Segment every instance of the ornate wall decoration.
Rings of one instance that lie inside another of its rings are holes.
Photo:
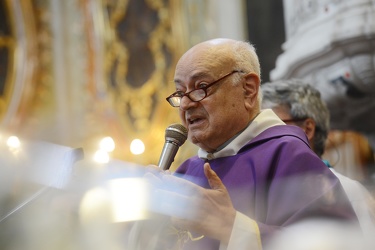
[[[298,33],[304,32],[304,30],[308,29],[315,25],[317,21],[322,22],[326,19],[328,19],[334,15],[340,6],[344,4],[344,2],[349,2],[346,0],[322,0],[318,1],[314,0],[291,0],[289,1],[284,1],[286,34],[287,38],[291,38]]]
[[[306,0],[302,1],[284,0],[287,40],[283,45],[284,53],[278,57],[276,67],[271,73],[271,78],[276,79],[296,77],[307,79],[320,90],[330,109],[332,116],[332,127],[336,129],[352,129],[370,136],[375,133],[374,129],[375,125],[375,104],[374,100],[375,90],[375,66],[374,62],[375,54],[375,30],[373,25],[374,7],[374,0],[326,0],[314,1]]]
[[[7,0],[1,2],[0,7],[0,72],[0,109],[1,125],[3,130],[12,131],[17,131],[25,120],[30,107],[29,107],[34,87],[33,80],[35,75],[36,67],[35,59],[36,55],[35,30],[35,24],[32,13],[32,4],[30,0],[22,1],[11,1]]]
[[[109,2],[105,6],[107,13],[107,32],[113,34],[107,45],[105,60],[105,74],[109,92],[116,114],[116,119],[120,124],[120,134],[122,134],[120,145],[122,150],[118,151],[118,157],[131,161],[156,164],[164,142],[164,131],[169,124],[179,122],[178,111],[168,105],[164,98],[174,91],[173,76],[174,66],[178,57],[183,51],[182,45],[186,35],[182,36],[175,34],[175,31],[184,27],[172,27],[182,24],[178,21],[181,17],[179,1],[158,0],[132,1],[120,0]],[[148,154],[148,158],[143,155],[139,157],[131,155],[129,151],[130,141],[138,137],[145,142]],[[188,146],[180,150],[188,150]],[[176,164],[180,160],[176,159]],[[183,153],[179,154],[182,158]]]
[[[203,14],[208,12],[209,4],[195,0],[186,1],[174,0],[114,0],[110,1],[96,0],[56,1],[46,0],[6,0],[1,7],[2,14],[0,46],[0,62],[7,70],[0,71],[1,91],[0,115],[3,126],[10,128],[19,135],[47,141],[73,147],[83,147],[90,152],[97,146],[98,138],[110,135],[115,141],[117,147],[112,156],[121,160],[132,161],[142,164],[157,163],[164,141],[165,128],[171,124],[179,122],[178,111],[170,107],[164,99],[174,90],[173,77],[175,63],[182,53],[192,45],[207,38],[213,31],[209,29],[210,17]],[[146,146],[145,154],[138,156],[131,155],[129,148],[131,141],[136,138],[142,139]],[[179,151],[174,165],[178,165],[183,160],[196,152],[195,146],[187,142]]]
[[[186,28],[183,19],[182,6],[180,1],[151,1],[121,0],[107,1],[97,0],[63,1],[37,0],[14,1],[9,0],[1,2],[0,49],[0,115],[2,127],[12,131],[18,135],[43,140],[74,147],[78,146],[90,151],[97,147],[97,139],[104,136],[112,136],[118,146],[113,156],[122,160],[133,161],[143,164],[157,163],[164,141],[164,129],[172,123],[179,122],[178,112],[167,105],[165,97],[174,90],[173,77],[174,66],[177,59],[188,47]],[[141,138],[146,143],[146,153],[141,156],[132,156],[129,149],[131,139]],[[187,145],[178,152],[181,160],[195,152],[195,147]],[[180,160],[176,159],[176,166]]]
[[[109,90],[113,92],[116,99],[115,102],[116,108],[122,117],[126,127],[132,131],[145,131],[150,129],[152,119],[156,114],[157,105],[162,99],[168,86],[168,79],[170,76],[167,71],[172,69],[173,57],[173,49],[171,46],[173,37],[171,33],[170,23],[165,20],[169,17],[168,8],[163,1],[155,1],[152,5],[152,1],[126,1],[122,0],[117,2],[115,6],[107,5],[109,21],[109,27],[113,30],[115,35],[108,53],[107,61],[108,69]]]
[[[1,32],[0,41],[0,89],[1,98],[0,107],[0,114],[2,118],[7,110],[7,92],[6,94],[7,85],[12,83],[9,79],[8,73],[12,69],[8,69],[10,64],[9,62],[11,58],[10,56],[14,51],[14,42],[15,44],[14,38],[11,33],[11,27],[9,21],[6,2],[2,1],[0,4],[0,28]]]

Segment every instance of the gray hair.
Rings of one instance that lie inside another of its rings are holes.
[[[310,118],[314,120],[316,124],[315,133],[313,140],[315,153],[320,157],[324,153],[325,145],[329,129],[329,111],[321,96],[320,92],[314,87],[300,79],[291,79],[289,80],[283,80],[262,84],[261,88],[263,97],[262,104],[262,108],[272,108],[283,105],[289,108],[291,117],[294,119]]]
[[[245,71],[244,73],[248,73],[252,72],[258,75],[258,76],[261,81],[261,69],[259,59],[254,46],[252,43],[243,41],[236,41],[232,47],[233,55],[234,61],[235,59],[237,69]],[[257,99],[260,107],[262,100],[262,94],[259,88]],[[237,84],[240,80],[239,75],[236,80]]]
[[[198,44],[198,46],[203,46],[208,45],[205,47],[206,55],[206,60],[208,64],[209,68],[214,68],[220,66],[229,64],[233,65],[233,70],[241,71],[243,73],[255,73],[261,80],[261,69],[259,59],[254,46],[251,42],[245,41],[241,41],[232,39],[224,38],[216,38],[203,42],[202,44]],[[241,74],[234,74],[232,83],[234,87],[241,82]],[[261,92],[259,87],[257,102],[260,107],[261,104]]]
[[[197,46],[204,46],[205,55],[206,59],[205,64],[208,63],[210,68],[215,68],[219,66],[226,65],[231,62],[234,66],[233,70],[240,70],[246,73],[252,72],[256,74],[261,78],[261,72],[259,59],[255,48],[253,44],[249,42],[225,38],[218,38],[205,41],[197,45],[192,48],[193,49]]]
[[[250,71],[256,73],[261,79],[261,75],[260,64],[259,59],[256,53],[256,49],[255,49],[254,45],[249,42],[239,41],[237,41],[232,47],[233,53],[233,57],[238,67],[243,70],[249,71],[244,73],[249,73]]]

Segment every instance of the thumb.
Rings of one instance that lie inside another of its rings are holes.
[[[217,190],[226,190],[226,189],[220,178],[217,175],[211,168],[209,163],[205,163],[204,166],[204,172],[209,184],[212,189]]]

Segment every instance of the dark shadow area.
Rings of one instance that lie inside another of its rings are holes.
[[[255,45],[259,57],[262,70],[262,82],[266,82],[270,80],[269,77],[270,71],[275,68],[275,63],[278,55],[282,53],[281,45],[285,42],[285,33],[284,22],[283,5],[282,1],[265,0],[261,1],[246,1],[248,34],[249,40]]]

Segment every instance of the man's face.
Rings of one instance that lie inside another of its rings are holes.
[[[235,79],[239,77],[243,78],[244,73],[233,73],[211,87],[207,89],[207,97],[199,102],[193,102],[186,96],[182,98],[179,110],[180,117],[183,124],[188,130],[188,137],[192,142],[208,152],[213,152],[221,145],[243,129],[249,123],[249,113],[248,108],[245,104],[244,89],[241,81],[238,85],[232,86]],[[194,54],[183,57],[179,62],[176,68],[175,75],[176,90],[181,91],[185,93],[209,84],[234,70],[233,66],[229,65],[222,65],[225,67],[212,67],[212,63],[205,62],[205,56],[200,53]]]
[[[315,121],[311,118],[293,119],[293,118],[290,114],[290,108],[284,105],[280,105],[278,106],[272,107],[272,109],[277,116],[284,122],[288,125],[292,125],[300,127],[305,133],[306,134],[309,141],[309,143],[312,149],[314,149],[314,145],[313,142],[315,134],[316,125]]]

